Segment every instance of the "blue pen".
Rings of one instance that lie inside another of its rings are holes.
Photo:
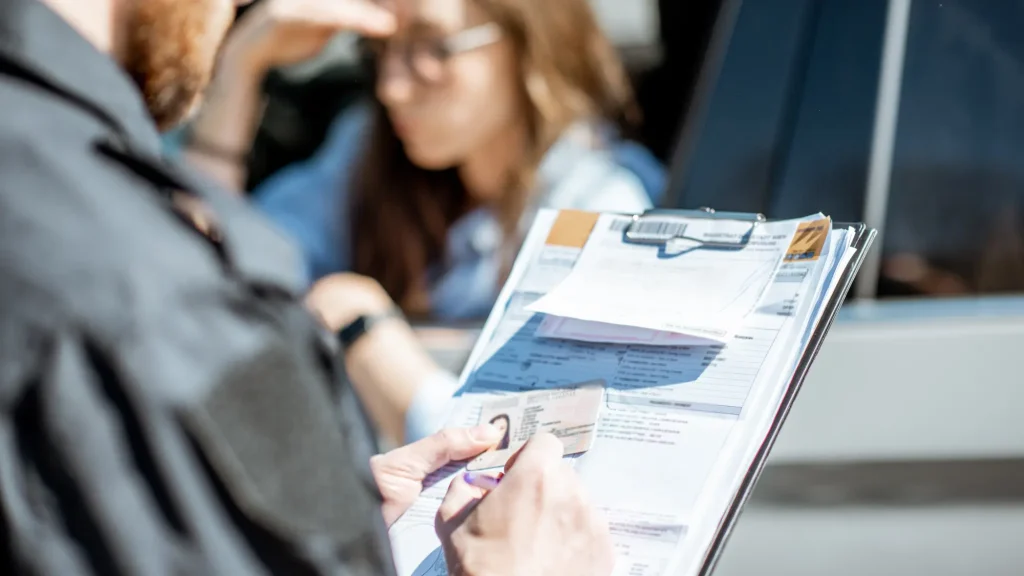
[[[497,477],[479,473],[466,471],[463,477],[466,483],[484,490],[493,490],[499,485],[502,474]]]

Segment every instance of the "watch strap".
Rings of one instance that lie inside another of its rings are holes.
[[[337,334],[338,340],[343,348],[348,348],[355,344],[360,338],[371,330],[378,323],[393,319],[400,318],[404,319],[404,316],[399,308],[393,307],[385,311],[369,314],[363,314],[357,317],[351,322],[339,330]]]

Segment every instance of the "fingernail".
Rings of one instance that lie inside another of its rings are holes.
[[[500,439],[502,433],[494,425],[487,423],[485,424],[481,424],[475,427],[471,428],[469,432],[472,439],[478,442],[494,442]]]
[[[465,482],[470,485],[485,490],[494,490],[499,484],[501,478],[473,472],[466,471],[463,476]]]

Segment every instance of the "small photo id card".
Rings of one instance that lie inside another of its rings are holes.
[[[604,396],[604,381],[595,381],[564,388],[543,390],[519,393],[485,402],[482,409],[479,423],[491,423],[504,432],[503,441],[494,449],[484,453],[468,463],[467,470],[474,471],[504,466],[511,456],[525,444],[535,433],[548,432],[559,438],[564,443],[564,455],[578,454],[587,451],[593,443],[598,415]]]

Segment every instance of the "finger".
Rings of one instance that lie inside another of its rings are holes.
[[[554,466],[560,463],[564,452],[564,445],[558,438],[549,433],[539,433],[530,438],[524,447],[510,458],[505,467],[506,473],[512,473],[513,470],[528,471],[540,470]]]
[[[295,17],[338,30],[353,31],[360,34],[377,36],[393,34],[397,25],[394,13],[368,0],[309,0],[300,7],[296,6]]]
[[[450,532],[453,527],[461,524],[467,515],[473,510],[485,493],[484,491],[467,483],[459,473],[452,481],[435,517],[435,530],[440,534]]]
[[[507,473],[514,465],[519,456],[522,452],[525,446],[521,447],[512,454],[506,462],[504,468],[504,472]]]
[[[397,449],[389,454],[392,462],[400,462],[410,476],[420,480],[450,462],[469,459],[496,445],[501,439],[502,433],[491,424],[484,424],[471,428],[452,428],[443,430],[419,441]]]

